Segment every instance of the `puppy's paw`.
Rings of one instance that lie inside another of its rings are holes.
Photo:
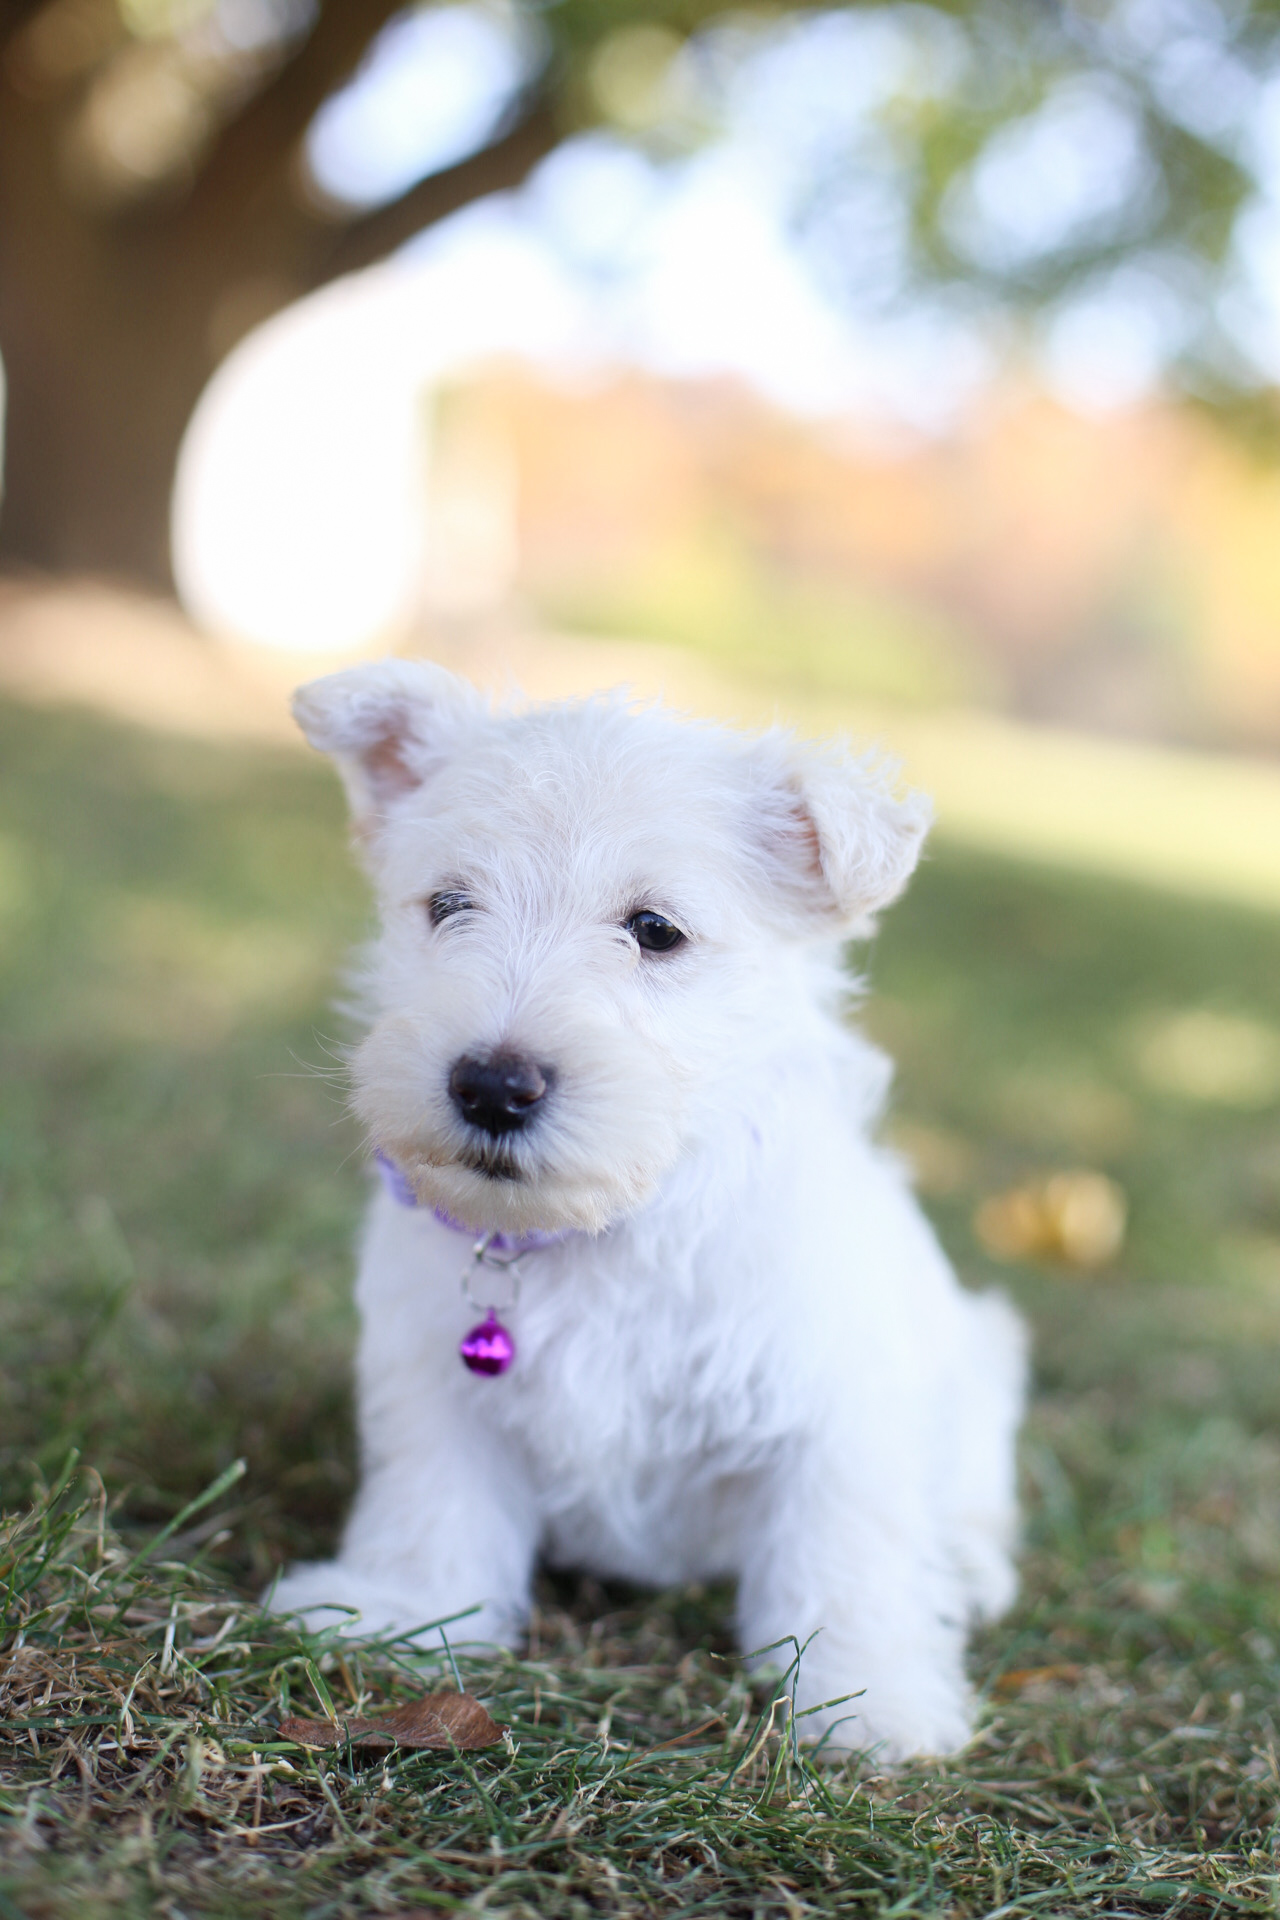
[[[816,1748],[818,1759],[840,1760],[852,1754],[864,1754],[884,1765],[957,1753],[969,1742],[973,1731],[970,1702],[966,1692],[945,1688],[924,1688],[892,1698],[882,1690],[871,1690],[816,1712],[804,1713],[805,1699],[801,1696],[797,1731],[803,1744]],[[816,1700],[835,1699],[839,1690],[816,1691]],[[815,1689],[809,1688],[809,1699],[815,1699]]]
[[[415,1615],[404,1597],[375,1585],[339,1561],[298,1564],[281,1575],[263,1597],[263,1605],[273,1612],[294,1616],[309,1633],[337,1629],[345,1636],[371,1637],[387,1633],[404,1633],[427,1623]]]
[[[438,1647],[442,1624],[452,1645],[479,1643],[513,1646],[519,1639],[523,1624],[516,1609],[486,1604],[471,1612],[439,1602],[437,1596],[409,1591],[374,1581],[340,1560],[296,1565],[283,1574],[263,1596],[263,1605],[273,1612],[295,1616],[307,1631],[317,1633],[336,1629],[345,1638],[408,1638]]]

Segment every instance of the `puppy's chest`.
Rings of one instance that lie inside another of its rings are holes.
[[[730,1473],[747,1470],[801,1418],[802,1395],[793,1379],[776,1319],[757,1302],[733,1296],[711,1276],[667,1278],[642,1270],[634,1274],[574,1277],[564,1286],[530,1290],[520,1308],[520,1358],[503,1381],[494,1409],[499,1421],[518,1437],[537,1477],[587,1486],[676,1465]]]

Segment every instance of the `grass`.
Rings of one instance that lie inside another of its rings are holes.
[[[974,1650],[983,1730],[961,1759],[916,1771],[814,1771],[791,1746],[769,1693],[735,1664],[723,1591],[647,1595],[585,1581],[545,1581],[525,1656],[458,1663],[511,1736],[484,1754],[313,1755],[278,1739],[281,1714],[393,1701],[452,1678],[450,1660],[335,1649],[258,1615],[251,1598],[283,1558],[328,1547],[351,1489],[349,1266],[365,1178],[332,1069],[331,982],[366,913],[329,779],[301,758],[167,741],[80,717],[6,709],[0,715],[0,1475],[8,1515],[0,1547],[0,1920],[105,1914],[333,1916],[467,1911],[511,1915],[1081,1914],[1273,1912],[1280,1903],[1280,1760],[1280,1113],[1265,1074],[1204,1072],[1169,1035],[1242,1035],[1264,1066],[1280,1025],[1280,922],[938,848],[872,951],[868,1021],[901,1062],[893,1126],[920,1164],[929,1207],[966,1278],[1010,1289],[1036,1325],[1038,1384],[1024,1452],[1027,1529],[1023,1600]],[[1131,1228],[1119,1264],[1101,1275],[993,1265],[971,1229],[977,1201],[1032,1173],[1076,1165],[1105,1169],[1130,1196]]]

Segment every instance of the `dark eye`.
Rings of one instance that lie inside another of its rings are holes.
[[[642,910],[633,914],[624,925],[642,949],[655,952],[666,952],[685,942],[687,936],[675,925],[663,916],[650,910]]]
[[[437,927],[454,915],[471,910],[474,904],[464,892],[445,890],[432,895],[426,902],[428,914],[432,925]]]

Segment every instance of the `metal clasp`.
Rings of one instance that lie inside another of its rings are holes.
[[[463,1296],[478,1313],[509,1313],[518,1302],[522,1278],[517,1262],[521,1256],[519,1250],[495,1246],[494,1242],[502,1238],[502,1234],[491,1232],[476,1240],[472,1249],[471,1259],[460,1275]],[[509,1281],[508,1299],[495,1301],[489,1293],[478,1299],[473,1289],[473,1284],[480,1269],[504,1274]]]

